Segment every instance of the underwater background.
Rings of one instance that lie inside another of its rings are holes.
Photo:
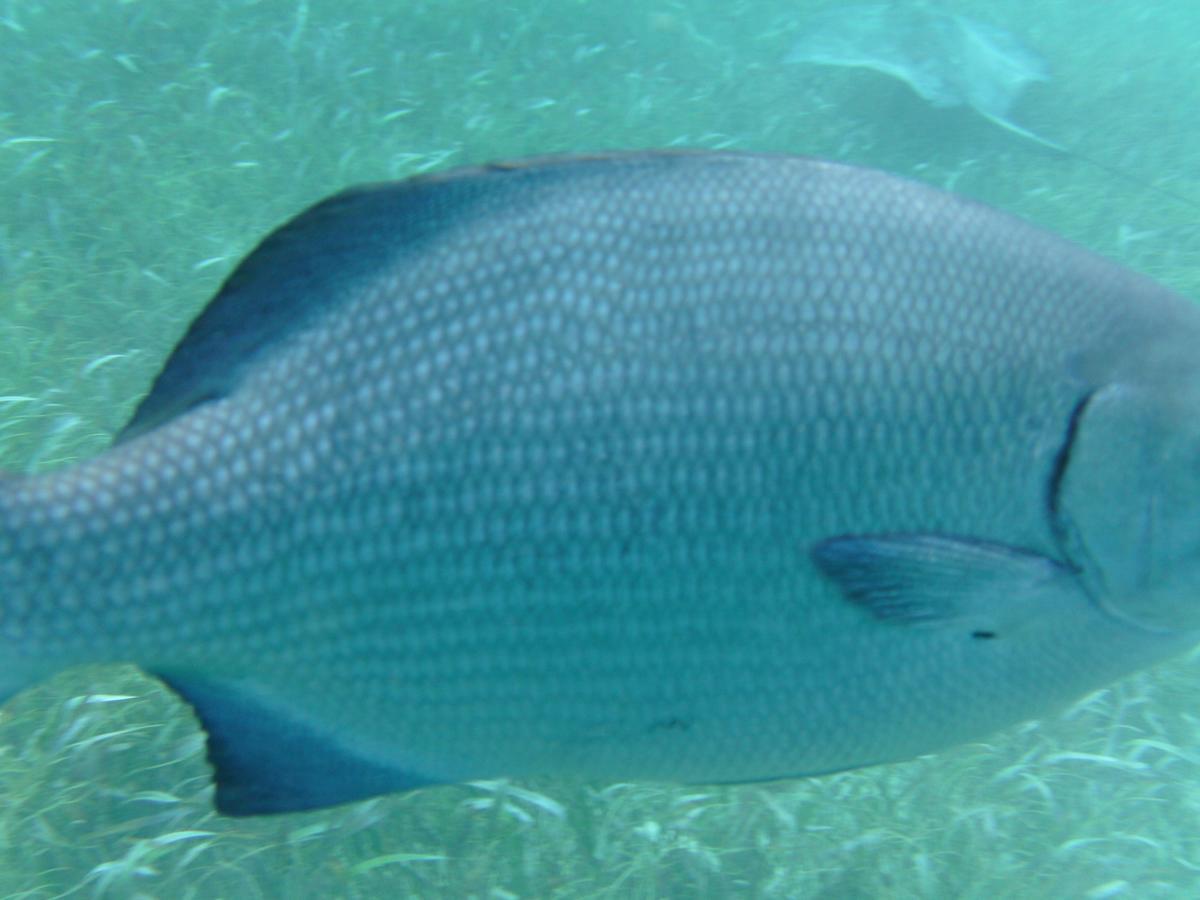
[[[811,14],[840,4],[807,0],[212,0],[0,0],[0,470],[43,470],[99,451],[127,418],[176,340],[236,262],[271,228],[315,200],[350,184],[527,154],[688,145],[799,153],[869,164],[968,194],[1045,226],[1200,298],[1200,218],[1196,209],[1147,185],[1200,201],[1200,11],[1191,0],[1147,4],[994,0],[942,4],[1010,31],[1049,60],[1051,80],[1026,87],[1012,113],[1021,125],[1125,174],[1023,140],[964,108],[934,109],[899,81],[869,70],[783,63]],[[441,787],[303,815],[241,820],[216,818],[200,729],[183,703],[131,668],[76,669],[20,695],[0,710],[0,896],[27,898],[559,897],[1080,898],[1200,897],[1200,662],[1184,658],[1089,696],[1059,716],[912,762],[809,780],[734,787],[536,781]]]

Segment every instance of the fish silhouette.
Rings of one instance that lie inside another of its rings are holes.
[[[68,664],[132,660],[190,702],[207,733],[218,809],[234,816],[312,808],[433,783],[541,773],[722,783],[805,775],[905,759],[1047,712],[1110,680],[1187,648],[1197,640],[1200,545],[1200,312],[1174,292],[1000,211],[881,172],[803,158],[715,152],[647,152],[509,162],[351,190],[320,203],[268,236],[238,267],[182,339],[126,428],[106,453],[56,471],[0,480],[0,697]]]

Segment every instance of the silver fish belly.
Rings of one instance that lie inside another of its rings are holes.
[[[557,773],[599,778],[740,781],[819,773],[910,757],[1046,712],[1103,683],[1190,646],[1200,624],[1183,598],[1197,586],[1199,489],[1180,467],[1200,445],[1187,415],[1199,379],[1187,351],[1200,341],[1200,316],[1187,299],[1072,244],[979,204],[875,171],[808,159],[727,153],[649,152],[512,162],[351,190],[320,203],[263,240],[191,326],[130,423],[105,454],[57,472],[0,480],[0,696],[68,664],[123,659],[159,676],[194,707],[207,733],[220,810],[239,815],[319,807],[419,785],[499,775]]]

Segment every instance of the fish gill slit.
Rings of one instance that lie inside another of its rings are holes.
[[[1070,551],[1074,536],[1074,529],[1061,508],[1061,490],[1084,413],[1096,392],[1093,388],[1083,395],[1074,405],[1069,416],[1064,436],[1053,462],[1049,476],[1046,481],[1044,501],[1053,538],[1067,565],[1078,571],[1080,567]]]

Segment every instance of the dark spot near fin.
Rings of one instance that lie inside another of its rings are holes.
[[[972,632],[972,637],[976,639],[984,639],[988,640],[996,638],[998,636],[994,631],[980,630],[976,630]]]
[[[692,724],[689,720],[678,717],[671,717],[664,719],[655,721],[649,726],[649,731],[653,732],[666,731],[686,732],[690,729]]]
[[[320,731],[253,689],[239,683],[227,683],[188,676],[155,674],[192,706],[207,735],[207,757],[215,772],[215,805],[220,813],[236,816],[302,811],[337,805],[372,796],[416,788],[433,782],[367,760],[338,743],[334,734]]]

